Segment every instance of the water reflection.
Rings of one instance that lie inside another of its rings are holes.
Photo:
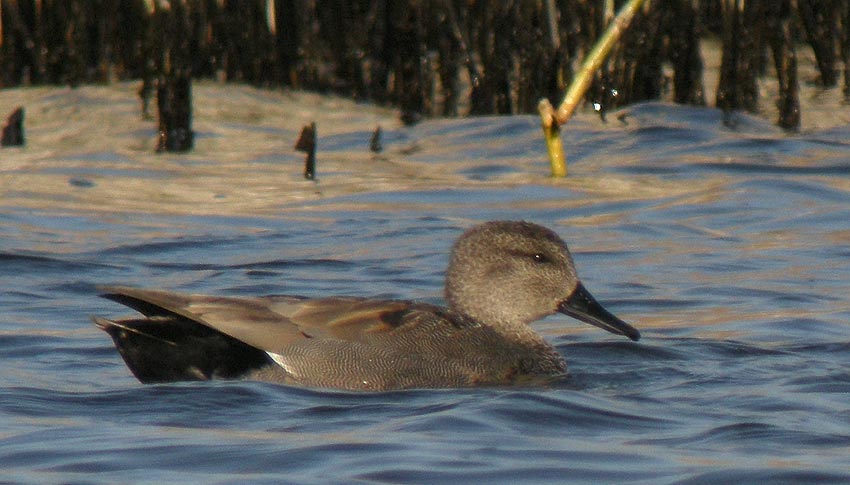
[[[0,151],[0,276],[4,284],[0,307],[0,424],[0,465],[20,482],[121,480],[145,469],[144,479],[176,481],[350,481],[363,478],[409,482],[522,479],[526,481],[713,481],[848,480],[845,452],[850,440],[845,397],[850,385],[848,258],[850,181],[844,169],[850,154],[847,126],[790,137],[758,119],[745,117],[730,131],[712,110],[649,104],[630,108],[625,124],[578,117],[564,134],[571,165],[568,179],[550,181],[537,121],[529,116],[431,121],[402,129],[389,111],[312,95],[288,97],[242,87],[198,86],[198,151],[184,156],[155,155],[152,129],[138,115],[133,84],[65,90],[34,89],[0,93],[28,106],[29,147]],[[140,387],[87,315],[113,313],[114,306],[95,297],[97,283],[120,283],[217,294],[350,294],[440,301],[448,245],[464,228],[484,219],[526,219],[552,226],[569,242],[584,282],[607,307],[643,331],[640,344],[616,343],[600,331],[556,316],[537,326],[567,356],[572,378],[552,387],[367,394],[301,390],[251,383]],[[303,180],[303,158],[291,149],[300,127],[315,118],[320,128],[317,183]],[[374,126],[382,125],[385,151],[377,157],[367,149]]]

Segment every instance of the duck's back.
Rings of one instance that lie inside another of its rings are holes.
[[[316,387],[368,390],[508,384],[522,379],[558,375],[566,370],[560,354],[541,338],[512,338],[499,333],[495,329],[438,306],[420,303],[352,298],[305,299],[297,297],[225,298],[113,287],[105,295],[140,311],[149,318],[117,321],[98,319],[97,323],[112,336],[129,367],[140,380],[147,382],[194,379],[249,378]]]

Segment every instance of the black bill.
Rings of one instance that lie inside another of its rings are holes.
[[[599,327],[613,333],[626,336],[634,341],[639,340],[640,334],[638,330],[620,319],[604,309],[586,289],[580,282],[571,295],[559,304],[558,311],[565,314],[582,321]]]

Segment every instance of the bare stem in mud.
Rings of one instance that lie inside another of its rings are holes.
[[[644,0],[632,0],[622,7],[605,32],[588,55],[570,86],[562,102],[556,111],[547,99],[541,100],[538,106],[550,161],[553,177],[565,177],[567,172],[566,161],[560,137],[560,126],[566,123],[570,119],[578,104],[589,88],[592,82],[594,73],[601,67],[614,45],[628,26]]]

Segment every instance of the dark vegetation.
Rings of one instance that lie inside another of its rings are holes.
[[[409,0],[135,0],[0,0],[0,87],[52,84],[72,86],[143,78],[143,96],[161,89],[160,96],[183,97],[190,95],[190,79],[211,78],[273,88],[282,86],[333,93],[400,107],[405,120],[414,121],[422,116],[535,113],[540,97],[548,97],[557,105],[578,64],[604,29],[609,16],[603,0]],[[808,44],[816,56],[821,86],[832,87],[843,81],[844,95],[850,96],[850,0],[652,0],[629,28],[586,97],[607,109],[668,94],[675,102],[702,105],[711,95],[722,110],[758,110],[758,76],[777,76],[780,87],[780,125],[791,130],[799,126],[797,51]],[[705,93],[699,41],[707,37],[721,39],[723,52],[720,83],[716,93]],[[177,132],[160,147],[171,150],[167,143],[191,147],[191,133]],[[169,115],[177,121],[190,114],[177,110]],[[161,132],[178,129],[161,125]]]

